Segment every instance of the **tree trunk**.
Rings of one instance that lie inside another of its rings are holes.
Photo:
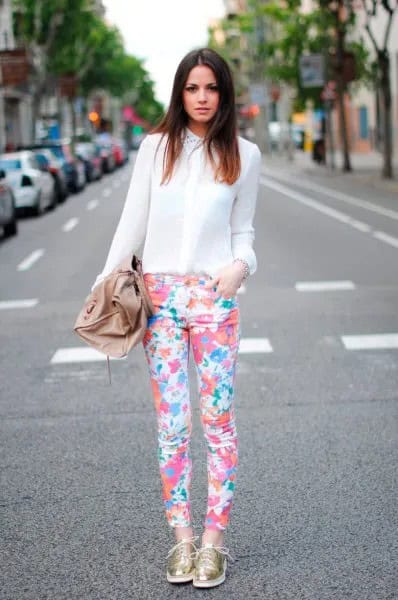
[[[343,147],[343,171],[348,172],[352,171],[349,149],[346,118],[344,102],[345,87],[344,74],[344,56],[345,34],[344,25],[340,22],[340,18],[342,6],[342,0],[339,0],[339,9],[336,13],[336,26],[337,42],[336,55],[337,61],[336,70],[337,98],[339,110],[339,115],[340,135]]]
[[[380,81],[383,111],[382,117],[383,119],[383,162],[382,176],[389,179],[393,178],[392,157],[393,152],[392,143],[392,122],[391,99],[390,63],[389,56],[387,52],[380,51],[378,57],[379,66],[381,75]]]

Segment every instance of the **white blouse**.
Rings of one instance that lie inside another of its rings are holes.
[[[97,277],[93,287],[125,260],[134,253],[142,257],[143,273],[208,274],[212,276],[235,259],[240,257],[248,263],[251,274],[255,272],[257,264],[253,246],[254,235],[253,220],[259,184],[261,153],[256,145],[242,138],[238,138],[241,161],[241,175],[233,185],[215,182],[212,168],[206,157],[202,139],[186,129],[183,150],[175,166],[171,180],[166,184],[161,185],[165,139],[157,149],[162,134],[149,134],[141,143],[136,159],[124,207],[103,270]]]

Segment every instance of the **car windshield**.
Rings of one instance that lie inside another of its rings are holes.
[[[20,169],[22,168],[22,164],[20,160],[18,159],[1,159],[0,157],[0,169],[2,169],[6,171],[17,170],[15,169]]]

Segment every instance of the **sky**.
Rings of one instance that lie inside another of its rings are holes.
[[[223,0],[103,0],[106,11],[105,17],[108,22],[117,26],[123,35],[127,52],[145,60],[144,65],[154,82],[157,99],[167,106],[170,96],[174,74],[178,64],[185,54],[195,47],[205,46],[207,42],[207,28],[210,20],[219,18],[224,15],[224,5]]]

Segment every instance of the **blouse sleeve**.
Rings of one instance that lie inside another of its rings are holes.
[[[154,157],[154,146],[147,135],[141,144],[137,154],[131,179],[125,202],[108,254],[103,270],[96,278],[92,289],[117,267],[127,256],[137,252],[145,240],[149,210],[150,198],[151,176]]]
[[[247,169],[243,174],[234,203],[231,216],[232,252],[234,259],[240,258],[247,262],[251,274],[255,273],[257,266],[257,262],[255,253],[253,249],[254,235],[253,221],[258,193],[261,164],[261,154],[259,148],[255,145],[253,145],[248,161],[248,165]]]

